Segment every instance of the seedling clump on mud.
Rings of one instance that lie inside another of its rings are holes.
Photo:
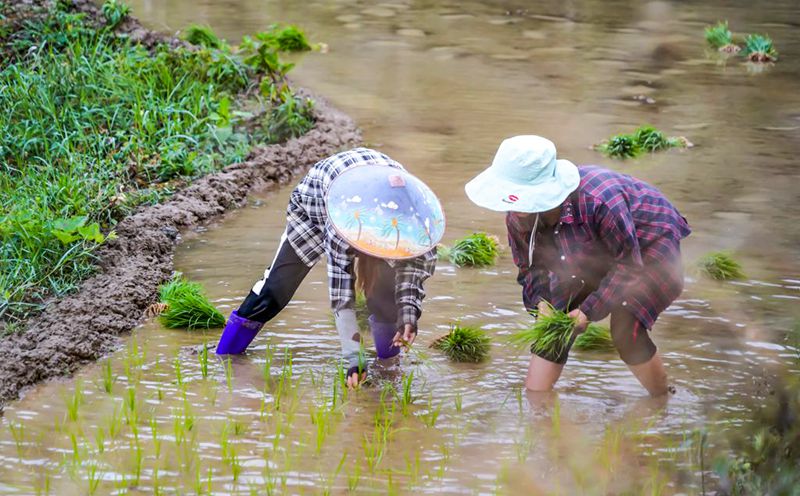
[[[778,53],[774,48],[773,43],[769,36],[754,34],[750,34],[745,39],[745,45],[743,53],[746,58],[751,62],[763,63],[776,61]]]
[[[720,52],[729,53],[735,53],[739,52],[741,48],[733,42],[733,37],[731,31],[729,30],[727,21],[719,21],[715,26],[707,26],[705,29],[705,38],[708,44]]]
[[[618,134],[595,146],[594,148],[609,157],[624,159],[630,158],[634,158],[645,152],[654,152],[674,148],[688,148],[693,145],[684,137],[668,137],[661,131],[649,125],[643,125],[630,134]]]
[[[170,328],[183,328],[194,329],[220,327],[225,324],[225,317],[208,300],[203,292],[202,286],[197,283],[187,281],[183,276],[177,275],[160,287],[159,294],[161,302],[165,307],[159,318],[164,326]]]
[[[723,281],[741,279],[745,277],[740,264],[728,252],[721,251],[705,254],[697,263],[699,271],[704,275],[713,279]]]
[[[512,344],[521,347],[530,347],[531,354],[555,356],[566,350],[572,337],[575,323],[573,318],[569,317],[566,313],[555,308],[548,303],[548,312],[533,312],[536,318],[535,324],[513,334],[510,339]]]
[[[599,324],[592,323],[588,325],[587,329],[582,333],[576,337],[573,346],[574,349],[582,351],[610,351],[615,349],[615,347],[609,329]]]
[[[490,339],[482,329],[468,326],[462,326],[458,324],[452,324],[449,333],[435,340],[430,346],[442,352],[452,361],[457,362],[466,362],[477,363],[486,359],[488,355],[490,347]]]
[[[439,258],[443,258],[447,259],[452,263],[460,267],[468,266],[473,267],[484,267],[494,265],[499,252],[499,244],[496,238],[483,232],[479,232],[467,236],[455,242],[451,248],[440,244],[438,251]]]

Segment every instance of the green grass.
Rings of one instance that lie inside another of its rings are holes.
[[[698,260],[697,266],[701,274],[712,279],[720,281],[742,279],[745,277],[740,263],[735,260],[729,252],[720,251],[718,252],[712,252],[705,255]]]
[[[193,24],[186,28],[182,35],[182,38],[189,43],[193,45],[215,49],[219,49],[224,47],[224,43],[213,31],[209,26]]]
[[[546,355],[555,356],[566,350],[572,337],[575,321],[564,312],[554,308],[548,303],[549,311],[546,315],[540,312],[535,312],[536,320],[532,326],[514,333],[509,340],[512,344],[521,348],[530,348],[531,353],[539,355]]]
[[[584,332],[577,336],[573,344],[574,349],[582,351],[613,351],[615,348],[609,329],[599,324],[591,323]]]
[[[189,281],[178,275],[160,287],[159,293],[162,303],[166,304],[167,308],[160,316],[160,320],[166,328],[186,328],[191,330],[195,329],[221,327],[225,324],[226,318],[208,300],[204,294],[200,285]]]
[[[775,49],[772,41],[769,36],[756,34],[750,34],[745,39],[745,44],[743,54],[746,58],[752,62],[773,62],[777,60],[778,53]]]
[[[23,18],[0,2],[0,15],[6,18],[0,32],[0,53],[4,59],[0,74],[0,118],[0,258],[0,320],[16,322],[41,309],[48,297],[66,295],[94,271],[96,249],[104,243],[115,224],[140,205],[157,203],[191,180],[244,159],[256,141],[275,142],[302,134],[313,126],[313,103],[295,95],[285,82],[292,65],[282,63],[274,45],[257,46],[257,55],[247,49],[234,50],[217,37],[216,48],[205,46],[192,50],[162,46],[149,50],[113,33],[112,28],[124,20],[128,10],[121,2],[108,2],[102,7],[104,26],[99,28],[84,15],[69,11],[64,1]],[[259,84],[264,91],[258,99],[241,100],[245,90]]]
[[[467,236],[455,242],[451,248],[440,244],[438,251],[439,258],[447,259],[452,263],[460,267],[484,267],[494,265],[499,253],[498,243],[496,239],[483,232],[478,232]]]
[[[661,131],[650,125],[642,125],[632,133],[628,134],[618,134],[599,144],[594,148],[609,157],[622,159],[635,158],[646,152],[653,152],[665,150],[671,148],[677,148],[690,146],[685,138],[677,137],[668,137]]]
[[[435,340],[431,346],[432,347],[444,353],[451,361],[477,363],[484,361],[488,356],[490,348],[490,339],[484,330],[474,327],[452,324],[449,333]]]

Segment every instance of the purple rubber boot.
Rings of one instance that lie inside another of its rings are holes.
[[[244,352],[255,337],[262,327],[263,323],[247,319],[239,316],[237,311],[233,311],[226,324],[216,350],[216,354],[240,354]]]
[[[379,358],[384,359],[393,357],[399,354],[400,350],[399,346],[393,346],[392,342],[397,330],[395,323],[388,323],[380,322],[375,319],[374,315],[370,315],[368,321],[373,338],[377,354]]]

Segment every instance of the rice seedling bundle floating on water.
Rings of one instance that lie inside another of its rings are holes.
[[[750,34],[745,39],[745,44],[743,54],[749,61],[763,63],[776,61],[778,53],[774,48],[773,43],[769,36],[754,34]]]
[[[200,284],[188,281],[182,275],[177,275],[159,288],[159,295],[162,305],[162,311],[159,317],[162,324],[168,328],[182,328],[193,329],[222,327],[226,321],[224,315],[215,308],[206,297]]]
[[[467,326],[462,326],[458,324],[451,324],[451,328],[449,333],[435,340],[430,346],[444,353],[451,361],[458,362],[462,362],[477,363],[485,360],[488,356],[490,345],[490,339],[484,330],[479,328]]]
[[[716,280],[730,280],[741,279],[745,277],[740,264],[733,258],[729,252],[721,251],[717,252],[712,252],[707,254],[698,260],[697,265],[700,272],[706,276]]]
[[[455,242],[451,248],[440,244],[438,251],[439,258],[446,258],[452,263],[460,267],[468,266],[473,267],[482,267],[494,265],[499,252],[499,244],[497,238],[489,235],[483,232],[478,232],[467,236]]]
[[[610,330],[604,326],[597,324],[591,323],[584,332],[577,336],[573,344],[574,349],[582,351],[610,351],[615,349]]]
[[[186,29],[182,36],[184,40],[193,45],[201,46],[209,48],[218,49],[223,48],[224,42],[220,40],[211,28],[207,26],[193,24],[186,28]]]
[[[594,148],[607,156],[621,159],[634,158],[645,152],[654,152],[664,150],[671,148],[687,148],[693,146],[685,137],[668,137],[661,131],[649,125],[643,125],[630,134],[618,134],[595,146]]]
[[[575,322],[567,313],[559,310],[547,303],[548,312],[534,312],[537,321],[531,326],[515,333],[509,338],[512,344],[521,348],[530,348],[531,352],[538,355],[557,356],[566,350],[572,338]]]
[[[733,42],[733,36],[730,30],[729,31],[727,21],[719,21],[715,26],[707,26],[705,29],[705,39],[710,46],[717,49],[718,51],[728,53],[735,53],[740,51],[740,47]]]

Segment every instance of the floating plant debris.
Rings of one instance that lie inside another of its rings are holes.
[[[219,49],[224,46],[224,42],[218,38],[211,28],[208,26],[193,24],[187,27],[183,35],[183,39],[192,45],[201,46],[208,48]]]
[[[452,324],[449,333],[435,340],[431,345],[431,347],[443,352],[451,361],[460,362],[478,363],[484,360],[488,357],[490,346],[490,339],[484,330],[474,327]]]
[[[741,279],[745,277],[740,264],[734,260],[729,252],[720,251],[706,254],[697,263],[698,268],[702,274],[716,280],[730,280]]]
[[[645,152],[654,152],[664,150],[671,148],[688,148],[694,146],[684,137],[668,137],[661,131],[649,125],[643,125],[630,134],[618,134],[595,146],[594,148],[609,157],[625,159],[628,158],[634,158]]]
[[[584,351],[610,351],[615,349],[610,330],[606,327],[595,323],[591,323],[584,332],[577,336],[573,344],[573,349]]]
[[[745,39],[745,44],[743,54],[750,62],[763,63],[776,61],[778,53],[774,48],[773,43],[769,36],[756,34],[750,34]]]
[[[533,312],[536,318],[535,324],[511,335],[510,341],[513,345],[523,348],[530,347],[530,352],[539,355],[557,356],[567,349],[572,338],[575,321],[564,312],[557,309],[547,302],[548,312]]]
[[[440,244],[438,251],[439,258],[443,258],[447,259],[452,263],[460,267],[468,266],[475,267],[493,266],[499,253],[499,243],[496,237],[491,236],[483,232],[479,232],[467,236],[455,242],[451,248]]]
[[[741,48],[733,42],[733,36],[730,30],[729,31],[727,21],[719,21],[716,25],[705,27],[705,39],[709,45],[721,52],[728,53],[735,53],[739,52]]]
[[[159,296],[161,301],[160,310],[160,321],[166,328],[182,328],[193,329],[222,327],[225,323],[225,316],[212,305],[204,294],[201,284],[188,281],[182,275],[177,275],[159,288]]]

